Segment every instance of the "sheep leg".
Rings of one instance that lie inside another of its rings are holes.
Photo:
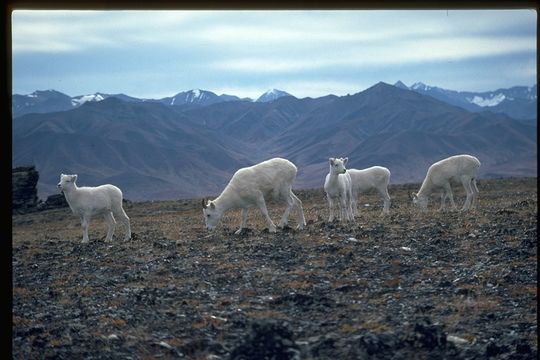
[[[357,216],[358,214],[358,193],[354,192],[352,193],[351,202],[351,206],[353,217]]]
[[[329,196],[327,196],[327,198],[329,206],[329,217],[328,222],[333,222],[334,218],[335,218],[334,211],[334,199]]]
[[[267,208],[265,202],[264,197],[262,193],[259,193],[256,201],[258,206],[266,221],[268,226],[269,232],[274,233],[276,232],[276,227],[269,216]]]
[[[479,192],[477,187],[476,180],[474,177],[472,180],[472,184],[471,188],[473,192],[473,196],[470,209],[476,208],[477,201],[477,197]]]
[[[441,204],[439,210],[440,211],[442,211],[444,209],[447,196],[446,190],[445,192],[444,189],[441,193]]]
[[[383,199],[383,214],[389,214],[389,209],[391,202],[391,200],[388,191],[386,187],[385,187],[378,189],[378,190]]]
[[[123,208],[120,208],[115,211],[113,211],[114,213],[119,219],[122,223],[125,228],[126,232],[124,240],[129,240],[131,239],[131,235],[130,220]]]
[[[444,189],[441,207],[440,211],[441,209],[442,211],[445,205],[446,199],[447,197],[450,201],[450,205],[451,203],[452,210],[456,210],[456,206],[453,197],[452,189],[451,188],[450,183],[447,182],[443,187]]]
[[[348,207],[346,196],[341,196],[340,199],[340,220],[342,221],[349,220],[348,212],[347,209],[347,205]]]
[[[472,179],[464,177],[462,179],[462,183],[465,189],[466,193],[466,199],[461,211],[465,211],[469,210],[473,196],[473,191],[471,187],[471,183]]]
[[[81,217],[81,222],[83,233],[83,238],[82,243],[87,243],[89,242],[88,229],[90,221],[90,215],[84,215],[82,216]]]
[[[354,215],[352,207],[353,202],[352,201],[352,193],[351,189],[348,189],[346,192],[346,200],[347,220],[352,221],[354,221]]]
[[[304,215],[302,202],[291,190],[291,195],[296,204],[298,217],[298,224],[297,228],[299,229],[303,229],[306,224],[305,216]]]
[[[107,235],[105,241],[111,241],[115,230],[116,222],[112,213],[113,212],[106,212],[104,216],[105,220],[107,224],[108,232],[107,230]]]
[[[246,228],[248,216],[248,208],[242,208],[241,214],[242,220],[241,218],[241,223],[240,227],[235,233],[236,235],[240,234],[244,228]]]
[[[285,195],[286,203],[287,201],[287,206],[278,225],[279,227],[283,229],[288,223],[288,219],[290,212],[295,204],[295,202],[291,195]]]
[[[450,203],[452,207],[453,210],[456,210],[457,208],[456,204],[455,204],[452,191],[450,189],[450,192],[448,194],[449,200],[450,198]]]

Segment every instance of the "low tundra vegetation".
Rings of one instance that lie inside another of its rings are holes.
[[[375,190],[360,196],[356,220],[348,222],[328,222],[328,207],[323,189],[294,191],[304,206],[306,227],[297,231],[294,216],[288,226],[272,234],[265,230],[266,221],[258,211],[249,212],[248,228],[235,235],[241,219],[240,210],[226,213],[213,233],[206,230],[201,214],[201,199],[132,203],[124,206],[131,219],[132,241],[115,236],[113,242],[105,242],[104,223],[96,219],[89,231],[89,244],[80,242],[80,222],[67,208],[13,216],[12,245],[12,349],[14,358],[164,358],[229,359],[250,358],[251,354],[285,359],[368,358],[473,358],[536,359],[537,351],[537,178],[478,180],[479,196],[476,208],[466,212],[438,210],[437,194],[425,213],[414,208],[408,196],[419,184],[388,186],[392,202],[389,214],[381,216],[381,197]],[[277,222],[285,208],[278,203],[268,205],[270,217]],[[453,191],[458,207],[465,197],[464,190],[458,186]]]

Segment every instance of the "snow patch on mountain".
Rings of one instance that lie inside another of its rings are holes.
[[[431,89],[431,87],[421,82],[416,82],[418,83],[414,83],[410,88],[412,90],[416,90],[427,91]]]
[[[71,101],[73,106],[79,106],[89,101],[92,102],[97,102],[101,101],[105,99],[101,94],[97,93],[95,94],[85,95],[78,97],[73,97]]]
[[[491,107],[495,106],[499,104],[506,99],[511,100],[513,99],[511,98],[507,98],[504,94],[500,93],[496,94],[490,94],[490,96],[485,98],[480,96],[475,96],[471,98],[467,98],[467,100],[471,103],[475,104],[482,107]]]
[[[275,100],[281,97],[288,96],[293,96],[288,93],[287,92],[276,89],[272,89],[267,91],[256,100],[256,102],[270,102]]]

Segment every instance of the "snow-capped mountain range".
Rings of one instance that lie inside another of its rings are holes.
[[[12,109],[13,117],[17,117],[29,113],[44,113],[69,110],[80,106],[87,102],[98,102],[111,97],[115,97],[128,102],[155,102],[162,103],[169,106],[180,106],[184,105],[205,106],[221,102],[236,101],[245,101],[254,102],[249,98],[242,98],[232,95],[223,94],[219,96],[210,91],[197,89],[181,92],[171,97],[167,97],[159,99],[144,99],[132,97],[124,94],[111,94],[99,93],[71,97],[55,90],[36,91],[28,95],[14,94],[12,98]],[[284,96],[292,96],[284,91],[275,89],[271,89],[260,96],[255,102],[270,102]]]
[[[185,105],[200,105],[204,106],[209,105],[220,102],[231,101],[240,101],[241,99],[235,96],[229,95],[224,94],[219,96],[214,93],[213,92],[199,89],[189,90],[190,91],[181,92],[177,94],[172,97],[167,97],[162,99],[156,100],[149,100],[147,99],[143,101],[156,101],[162,103],[166,105],[174,106]]]
[[[12,108],[13,118],[29,113],[43,113],[69,110],[80,106],[87,102],[98,102],[110,97],[115,97],[128,102],[158,102],[170,106],[205,106],[221,102],[240,101],[257,102],[261,103],[274,101],[282,97],[294,96],[282,90],[272,89],[267,91],[255,100],[225,94],[219,95],[207,90],[195,89],[181,92],[173,96],[159,99],[143,99],[132,97],[122,94],[109,94],[99,93],[71,97],[67,95],[54,90],[38,91],[28,95],[14,94],[12,98]],[[531,120],[537,118],[537,86],[528,87],[524,86],[518,86],[486,92],[469,92],[449,90],[434,86],[430,86],[418,81],[409,87],[399,80],[393,85],[399,88],[413,91],[424,95],[428,95],[444,102],[475,112],[487,111],[504,113],[514,118]]]
[[[430,86],[418,81],[409,87],[399,80],[393,85],[400,88],[411,90],[421,94],[427,95],[474,112],[487,111],[505,113],[510,116],[517,119],[533,119],[537,117],[537,85],[531,87],[523,86],[517,86],[506,89],[498,89],[494,91],[482,92],[472,92],[448,90],[434,86]]]

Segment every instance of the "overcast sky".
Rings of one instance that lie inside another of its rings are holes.
[[[143,98],[161,98],[192,89],[201,89],[255,99],[268,89],[274,88],[286,91],[297,97],[317,97],[329,94],[342,95],[357,93],[381,81],[393,84],[399,79],[409,86],[416,82],[461,91],[486,91],[518,85],[533,86],[536,82],[536,10],[422,10],[265,11],[57,11],[15,10],[12,16],[13,93],[29,94],[36,90],[54,89],[72,96],[96,93],[120,93]]]

